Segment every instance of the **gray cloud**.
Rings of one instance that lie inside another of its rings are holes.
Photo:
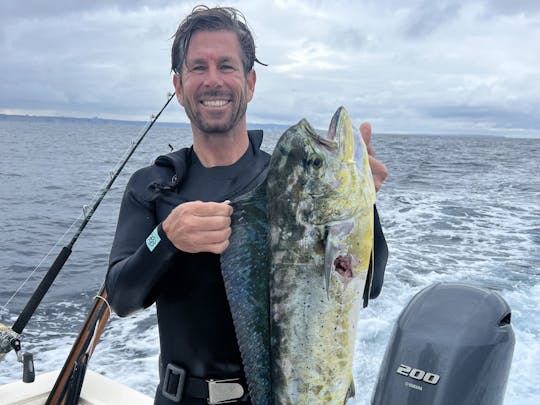
[[[438,30],[448,22],[454,20],[458,15],[461,8],[459,2],[453,1],[425,1],[410,10],[409,16],[404,28],[404,32],[406,36],[415,39],[426,36]]]
[[[239,0],[232,3],[243,11],[255,33],[258,56],[270,67],[256,66],[258,79],[255,97],[248,110],[248,120],[270,123],[290,124],[303,117],[323,129],[338,105],[346,105],[356,122],[369,118],[378,132],[445,132],[466,131],[476,121],[486,133],[503,128],[527,128],[531,134],[539,134],[538,109],[530,106],[540,105],[540,56],[530,44],[540,43],[540,12],[533,2],[521,2],[508,10],[505,2],[481,0],[442,2],[380,0],[323,2],[306,0],[286,1]],[[198,1],[60,1],[50,2],[1,0],[0,51],[0,112],[138,119],[145,119],[164,102],[165,93],[171,90],[170,59],[170,38],[178,23]],[[170,108],[162,119],[175,121],[187,119],[180,108]]]
[[[355,50],[359,50],[365,46],[366,42],[366,36],[360,29],[352,27],[342,28],[341,26],[336,28],[330,29],[328,33],[329,41],[334,47],[341,47],[350,49]]]
[[[496,0],[485,0],[485,6],[486,12],[490,14],[517,15],[522,14],[529,15],[540,14],[540,3],[536,0],[522,0],[518,1]]]
[[[93,13],[114,8],[123,11],[136,10],[145,7],[150,8],[157,7],[161,7],[174,4],[176,2],[169,0],[131,0],[127,1],[121,0],[94,0],[90,1],[84,0],[56,0],[52,1],[32,0],[2,0],[0,9],[2,17],[6,20],[11,19],[22,19],[29,20],[37,18],[58,17],[62,16],[79,15],[82,13]]]
[[[447,121],[466,122],[471,123],[476,125],[480,124],[489,125],[496,129],[512,129],[527,130],[540,128],[540,112],[538,107],[523,110],[515,108],[502,108],[498,106],[488,105],[477,105],[473,106],[467,105],[439,105],[435,106],[426,106],[423,110],[426,115],[432,118],[442,118]]]

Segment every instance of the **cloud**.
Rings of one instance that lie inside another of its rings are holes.
[[[173,3],[169,0],[132,0],[128,1],[118,0],[58,0],[47,2],[39,0],[3,0],[1,10],[4,18],[29,20],[46,18],[51,17],[65,17],[87,13],[97,13],[108,10],[115,9],[121,12],[127,12],[144,8],[160,8],[169,6]]]
[[[431,105],[425,107],[423,111],[429,118],[443,119],[465,129],[469,128],[474,131],[474,128],[490,128],[495,131],[500,132],[511,130],[516,131],[526,131],[540,127],[540,113],[539,108],[531,106],[528,110],[524,110],[517,108],[502,108],[498,106],[490,105]],[[515,125],[517,120],[520,125]]]
[[[498,15],[523,15],[540,14],[540,3],[536,0],[523,0],[515,2],[512,2],[504,0],[485,0],[484,6],[487,14]]]
[[[450,21],[454,20],[458,15],[461,9],[460,4],[452,1],[426,1],[418,7],[410,10],[410,14],[405,24],[404,31],[406,36],[414,39],[426,36],[436,31]]]
[[[151,87],[164,88],[170,87],[169,66],[170,39],[173,24],[166,27],[160,23],[166,13],[164,9],[151,10],[141,9],[131,11],[101,7],[97,13],[79,13],[76,18],[66,18],[65,14],[33,19],[30,15],[18,22],[12,22],[9,26],[9,40],[4,42],[3,49],[9,56],[0,67],[0,74],[7,79],[0,84],[0,107],[31,108],[43,108],[57,110],[69,115],[78,113],[89,114],[99,114],[116,109],[121,110],[133,94],[147,97]],[[135,102],[131,107],[132,114],[138,114],[140,111]]]
[[[482,121],[482,131],[488,132],[510,127],[527,128],[532,133],[540,131],[534,106],[540,105],[539,55],[533,45],[540,42],[540,3],[524,1],[508,6],[506,1],[469,0],[451,1],[339,0],[332,2],[309,0],[282,1],[239,0],[230,2],[245,14],[255,36],[258,57],[270,67],[256,66],[258,80],[254,99],[248,110],[248,120],[290,124],[305,116],[317,127],[324,128],[337,107],[344,104],[356,121],[370,119],[378,132],[442,132],[468,129],[466,119]],[[0,57],[0,110],[77,116],[99,116],[111,118],[144,119],[163,104],[166,92],[171,90],[170,57],[171,37],[180,21],[199,1],[58,1],[52,2],[7,0],[0,2]],[[187,120],[180,107],[169,107],[162,120]]]

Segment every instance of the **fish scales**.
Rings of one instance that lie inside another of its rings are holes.
[[[305,119],[286,131],[277,143],[271,158],[267,181],[253,192],[233,203],[231,244],[222,257],[224,277],[252,400],[255,405],[278,404],[309,404],[342,405],[353,392],[352,369],[357,318],[361,305],[373,243],[373,208],[375,193],[366,148],[359,136],[354,136],[351,122],[345,109],[341,107],[334,115],[327,136],[320,136]],[[239,283],[239,268],[249,274]],[[250,328],[256,331],[255,338],[251,335]],[[262,288],[252,284],[266,283]]]
[[[375,193],[366,150],[360,137],[354,135],[352,125],[345,109],[341,108],[334,114],[327,137],[320,137],[305,119],[287,131],[278,143],[270,164],[267,193],[272,259],[270,276],[272,372],[273,393],[277,404],[344,404],[353,381],[352,372],[357,317],[360,310],[373,243],[373,208]]]

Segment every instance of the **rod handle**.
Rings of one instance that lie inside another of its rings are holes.
[[[35,371],[34,367],[33,356],[31,353],[26,352],[22,355],[23,367],[23,382],[27,383],[31,383],[34,382],[35,378]]]

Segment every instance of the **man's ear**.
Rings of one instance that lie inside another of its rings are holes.
[[[175,89],[176,97],[178,101],[181,106],[184,106],[183,101],[183,94],[182,90],[181,77],[180,75],[175,73],[173,76],[173,85]]]
[[[252,100],[254,94],[256,79],[256,73],[254,69],[253,69],[248,73],[247,78],[247,87],[248,85],[247,100],[248,102]]]

